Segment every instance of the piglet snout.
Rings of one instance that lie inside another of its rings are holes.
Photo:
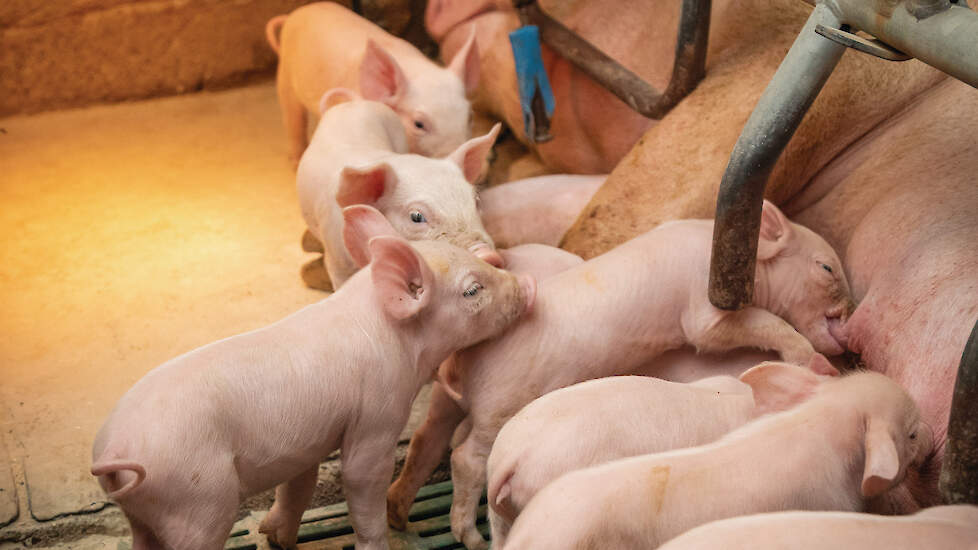
[[[486,243],[479,243],[469,248],[470,252],[482,260],[497,268],[505,268],[505,262],[503,258],[496,250]]]
[[[524,315],[529,314],[532,310],[535,299],[537,286],[536,281],[533,277],[527,274],[518,274],[516,277],[522,293],[525,299],[524,311]]]
[[[843,349],[848,349],[848,332],[842,320],[838,317],[831,317],[827,319],[828,329],[830,334],[838,343]]]

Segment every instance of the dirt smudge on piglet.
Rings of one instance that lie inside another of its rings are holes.
[[[671,468],[668,466],[655,466],[650,469],[649,479],[655,515],[659,515],[661,511],[670,475]]]

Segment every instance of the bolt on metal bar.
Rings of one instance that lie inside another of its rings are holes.
[[[752,112],[733,150],[721,183],[718,196],[710,271],[709,300],[718,308],[730,310],[741,309],[752,302],[756,259],[763,196],[767,181],[775,163],[843,54],[846,47],[814,33],[817,25],[837,28],[842,24],[827,6],[819,4],[815,8]]]
[[[947,504],[978,504],[978,322],[976,322],[961,358],[954,389],[948,427],[946,451],[939,479],[939,489]]]
[[[649,118],[660,119],[674,106],[694,89],[705,74],[705,64],[710,18],[711,0],[683,0],[672,76],[666,91],[662,93],[587,41],[547,14],[538,6],[536,0],[514,0],[514,6],[518,9],[523,24],[533,24],[539,27],[542,40],[552,49],[575,65],[637,112]]]

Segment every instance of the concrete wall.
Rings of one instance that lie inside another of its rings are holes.
[[[276,58],[264,39],[264,25],[271,16],[288,12],[310,0],[4,0],[0,2],[0,116],[129,99],[182,93],[207,88],[222,88],[272,74]],[[386,28],[419,41],[426,39],[421,25],[424,0],[365,0],[356,3],[363,13]],[[354,0],[338,0],[350,8]]]

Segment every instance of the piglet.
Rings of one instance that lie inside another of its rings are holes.
[[[488,484],[489,514],[494,544],[502,548],[512,523],[531,498],[552,481],[564,473],[622,458],[705,444],[744,424],[758,415],[777,411],[782,406],[777,395],[767,395],[773,388],[761,383],[754,388],[730,376],[716,376],[685,384],[638,376],[620,376],[587,381],[551,392],[530,403],[505,424],[497,436],[488,460]],[[823,355],[815,354],[812,361],[828,362]],[[809,369],[824,370],[831,367],[824,365]],[[756,376],[746,381],[756,382]]]
[[[307,116],[317,114],[320,98],[330,88],[341,87],[357,90],[367,99],[383,102],[393,109],[407,133],[410,151],[421,155],[441,157],[450,153],[468,139],[471,110],[467,96],[477,89],[479,76],[479,56],[474,33],[446,69],[438,66],[409,43],[390,34],[335,2],[318,2],[300,7],[288,15],[277,16],[267,23],[266,32],[270,45],[279,55],[277,82],[278,97],[289,141],[291,161],[297,162],[307,145]]]
[[[776,550],[788,548],[795,550],[830,550],[849,549],[872,550],[978,549],[978,506],[962,504],[928,508],[910,516],[885,516],[847,512],[818,512],[796,511],[752,515],[716,521],[693,529],[661,546],[661,550],[709,550],[720,548],[727,550]]]
[[[558,246],[563,236],[575,221],[580,213],[608,175],[581,175],[561,174],[528,178],[509,182],[489,188],[480,194],[483,223],[498,246],[506,248],[528,243],[536,243]]]
[[[832,356],[844,350],[831,333],[844,319],[850,305],[849,288],[836,253],[820,236],[788,220],[772,203],[763,206],[753,306],[737,311],[722,311],[712,306],[707,299],[708,277],[713,228],[712,220],[685,220],[666,223],[606,253],[540,282],[535,310],[497,338],[457,353],[453,362],[438,371],[444,390],[456,399],[472,427],[466,439],[452,451],[453,492],[452,531],[470,550],[486,546],[474,523],[490,448],[501,426],[529,402],[550,391],[593,378],[636,373],[653,374],[644,368],[662,353],[688,345],[702,351],[720,352],[743,347],[776,350],[785,361],[806,366],[816,351]],[[392,525],[400,525],[419,486],[415,480],[426,478],[438,463],[437,459],[418,464],[408,460],[401,475],[413,483],[396,483],[398,491],[388,494]],[[451,435],[444,411],[438,410],[433,399],[428,417],[442,420],[421,426],[415,436],[440,448]]]
[[[355,259],[368,265],[333,295],[265,328],[224,339],[185,354],[152,370],[123,396],[95,438],[92,471],[110,497],[122,508],[132,527],[134,549],[220,550],[233,524],[241,498],[276,486],[276,501],[259,529],[279,546],[294,547],[301,515],[315,489],[319,462],[335,449],[342,449],[342,475],[358,550],[387,548],[383,497],[394,468],[393,453],[416,393],[450,352],[498,333],[532,305],[535,285],[531,277],[519,278],[484,263],[466,251],[443,242],[425,241],[411,244],[397,236],[381,214],[369,207],[355,205],[344,212],[347,224],[346,240]]]
[[[430,394],[429,411],[425,424],[425,430],[418,430],[411,439],[407,452],[407,463],[425,466],[412,468],[405,472],[389,490],[388,507],[388,521],[394,529],[404,530],[407,525],[407,510],[413,501],[414,494],[431,473],[428,466],[432,469],[437,465],[448,448],[453,431],[458,439],[465,438],[472,423],[460,424],[467,415],[439,381],[434,380]],[[539,244],[525,244],[499,251],[511,273],[531,276],[535,281],[540,281],[583,263],[583,258],[555,247]],[[455,359],[454,355],[445,361],[442,368],[452,369]]]
[[[464,143],[445,159],[434,159],[407,153],[406,140],[396,114],[382,103],[354,98],[326,109],[309,146],[303,155],[297,172],[297,189],[302,214],[313,238],[324,251],[323,261],[333,288],[339,288],[358,268],[343,243],[343,207],[360,204],[376,207],[389,221],[400,235],[410,240],[443,240],[471,250],[493,265],[503,266],[492,240],[483,227],[476,202],[476,191],[473,185],[481,172],[483,162],[499,132],[498,124],[487,134]],[[313,286],[312,279],[304,267],[304,279]],[[327,104],[334,92],[329,92],[322,100]],[[306,238],[304,248],[311,248]]]
[[[771,393],[781,401],[802,400],[795,408],[761,418],[726,435],[717,442],[693,448],[629,458],[569,473],[552,482],[533,498],[514,523],[504,550],[569,550],[594,548],[595,541],[616,549],[651,549],[687,530],[711,521],[747,514],[785,510],[819,510],[862,511],[867,500],[877,497],[902,481],[908,467],[922,462],[933,447],[931,429],[921,421],[916,404],[899,385],[879,373],[865,372],[820,381],[810,370],[768,362],[745,372],[740,378],[754,387],[765,384],[775,387]]]

